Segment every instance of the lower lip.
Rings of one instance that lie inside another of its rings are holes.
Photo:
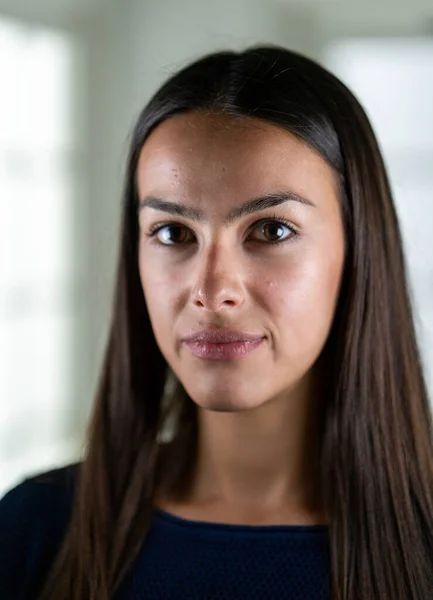
[[[186,342],[186,345],[194,356],[203,359],[221,361],[225,361],[242,358],[250,353],[264,341],[264,337],[259,339],[247,341],[226,343]]]

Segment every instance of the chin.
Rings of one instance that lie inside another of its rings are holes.
[[[184,387],[189,396],[198,407],[204,410],[216,412],[240,412],[252,410],[266,403],[268,397],[269,385],[262,380],[259,385],[254,385],[244,377],[240,378],[238,377],[230,378],[221,374],[219,377],[197,377],[191,381],[184,381]]]
[[[220,398],[216,399],[211,398],[204,400],[198,402],[194,400],[199,409],[215,412],[241,412],[253,409],[256,405],[251,405],[251,403],[243,402],[239,401],[239,399],[222,399]]]

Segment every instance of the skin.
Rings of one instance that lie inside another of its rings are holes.
[[[192,489],[183,503],[175,505],[169,498],[158,498],[159,506],[185,518],[247,524],[314,524],[327,522],[317,495],[316,467],[317,461],[317,408],[320,397],[320,374],[317,360],[328,336],[338,297],[344,261],[344,235],[335,173],[318,153],[285,130],[265,121],[197,111],[173,117],[160,124],[145,142],[138,161],[137,180],[139,200],[153,196],[194,207],[204,213],[208,222],[200,223],[146,206],[139,211],[140,234],[139,249],[140,277],[155,337],[164,357],[198,407],[199,425],[198,462]],[[266,336],[264,342],[250,354],[236,361],[212,361],[195,358],[180,339],[191,332],[210,327],[238,329]],[[257,196],[284,190],[301,195],[314,205],[292,201],[245,216],[225,226],[224,218],[235,208]],[[182,228],[160,230],[153,238],[148,236],[151,225],[165,222]],[[296,235],[284,224],[280,227],[274,222],[282,217],[294,225]],[[272,240],[285,238],[287,242],[272,245]]]

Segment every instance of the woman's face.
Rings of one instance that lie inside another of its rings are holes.
[[[210,410],[233,411],[256,408],[278,397],[288,395],[306,380],[327,339],[338,296],[344,258],[344,237],[335,176],[332,170],[316,152],[283,129],[258,119],[237,118],[201,112],[193,112],[168,118],[153,131],[142,148],[137,171],[137,180],[140,208],[139,268],[146,303],[156,340],[167,362],[197,405]],[[229,329],[245,332],[262,341],[223,345],[189,344],[184,341],[185,336],[209,329],[221,331]],[[240,211],[248,203],[249,210]]]

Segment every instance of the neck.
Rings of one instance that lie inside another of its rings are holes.
[[[317,475],[317,397],[311,393],[311,385],[304,385],[291,392],[270,400],[258,408],[241,412],[216,412],[198,408],[198,454],[196,470],[190,498],[195,505],[234,514],[251,515],[269,514],[291,516],[291,520],[320,521],[323,517],[320,512]]]

